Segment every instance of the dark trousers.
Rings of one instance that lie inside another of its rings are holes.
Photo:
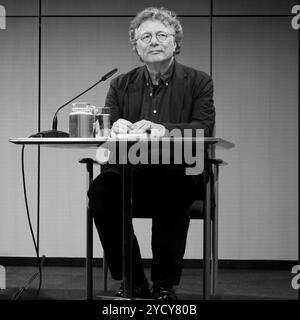
[[[133,208],[134,214],[139,212],[146,211],[152,215],[152,238],[151,242],[153,257],[151,271],[151,280],[158,283],[175,285],[179,284],[189,224],[188,210],[195,198],[195,183],[191,176],[186,176],[181,167],[153,166],[133,167]],[[93,182],[88,192],[90,209],[93,215],[95,224],[103,247],[112,277],[117,280],[122,280],[122,197],[123,185],[119,166],[118,170],[107,170],[100,174]],[[133,232],[133,241],[132,252],[133,282],[137,284],[144,280],[144,273],[140,250],[137,239]]]

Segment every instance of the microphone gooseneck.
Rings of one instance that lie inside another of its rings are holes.
[[[70,103],[84,94],[96,86],[100,83],[108,79],[109,78],[119,70],[116,68],[107,73],[98,81],[87,89],[82,92],[58,108],[54,115],[52,125],[52,130],[45,131],[29,136],[32,137],[69,137],[69,133],[64,132],[60,131],[57,130],[57,115],[59,111]]]
[[[83,94],[87,92],[93,88],[101,82],[105,81],[106,80],[112,76],[112,75],[118,71],[117,67],[103,76],[100,80],[84,91],[61,106],[61,107],[58,108],[54,116],[53,121],[52,129],[55,130],[57,130],[57,115],[60,110],[73,101],[83,95]]]

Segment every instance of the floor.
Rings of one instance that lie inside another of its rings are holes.
[[[293,276],[289,270],[255,270],[245,269],[241,270],[233,269],[220,269],[219,273],[218,290],[215,299],[228,300],[278,300],[276,299],[284,300],[297,299],[298,295],[297,291],[292,288],[291,283]],[[81,267],[49,267],[47,266],[43,268],[43,278],[42,287],[39,295],[39,299],[46,300],[85,300],[85,296],[86,276],[85,269]],[[11,299],[12,295],[27,284],[28,280],[37,272],[37,268],[33,267],[20,267],[10,266],[6,268],[6,290],[0,290],[0,299]],[[190,299],[195,300],[202,299],[202,270],[196,269],[184,269],[181,282],[179,286],[175,287],[177,294],[180,300],[185,300]],[[103,295],[102,286],[102,268],[94,268],[94,296]],[[39,276],[25,290],[20,299],[33,299],[37,288]],[[119,282],[111,279],[109,275],[107,295],[112,295],[114,291],[119,287]],[[150,270],[146,268],[146,274],[149,278]]]

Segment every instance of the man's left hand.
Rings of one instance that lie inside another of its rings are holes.
[[[163,125],[159,124],[146,120],[141,120],[139,121],[134,123],[130,131],[132,133],[141,133],[150,132],[150,135],[153,136],[164,136],[166,131],[166,129]]]

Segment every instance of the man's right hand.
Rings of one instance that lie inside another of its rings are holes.
[[[121,118],[114,122],[112,127],[111,130],[111,135],[114,136],[120,133],[129,133],[132,128],[132,123],[129,121]]]

